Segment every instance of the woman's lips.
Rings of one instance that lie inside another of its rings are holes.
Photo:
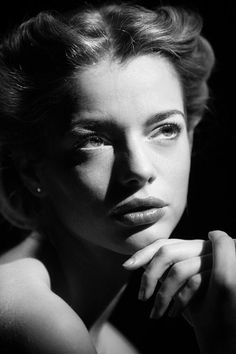
[[[117,221],[128,226],[136,226],[150,224],[156,223],[164,214],[164,209],[162,208],[153,208],[142,211],[134,212],[117,215],[115,218]]]
[[[168,204],[158,198],[148,197],[150,198],[140,199],[135,198],[126,203],[122,203],[117,206],[111,211],[110,216],[117,221],[117,222],[127,226],[137,226],[144,225],[153,224],[160,220],[163,216],[165,212],[165,208]]]

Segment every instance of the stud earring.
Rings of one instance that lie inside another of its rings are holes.
[[[42,191],[43,190],[39,187],[38,188],[37,186],[36,191],[39,195]]]

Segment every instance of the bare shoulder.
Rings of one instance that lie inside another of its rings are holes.
[[[40,235],[35,233],[31,233],[30,235],[17,245],[5,252],[0,255],[0,280],[2,292],[4,291],[11,290],[11,288],[17,286],[17,288],[26,286],[24,284],[30,284],[39,283],[42,285],[44,284],[48,287],[50,287],[50,277],[48,271],[43,263],[35,256],[40,248],[41,239],[40,241]]]
[[[92,354],[96,353],[88,332],[82,320],[64,300],[51,291],[50,286],[50,280],[47,270],[41,261],[31,257],[28,257],[0,264],[0,343],[6,347],[11,346],[13,342],[20,343],[27,348],[26,352],[38,354],[44,353],[59,354],[70,354],[81,353]]]

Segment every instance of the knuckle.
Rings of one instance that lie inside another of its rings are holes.
[[[181,308],[184,308],[188,303],[188,298],[187,300],[186,296],[184,292],[179,292],[175,297],[175,302],[179,304],[177,305]]]
[[[200,286],[201,282],[201,280],[200,275],[197,275],[192,277],[188,280],[187,284],[188,288],[194,291],[198,290]]]
[[[182,280],[184,278],[185,274],[184,268],[181,263],[179,265],[178,263],[173,265],[170,271],[170,277],[173,278],[177,279],[178,280]]]
[[[150,263],[146,265],[145,270],[144,274],[145,273],[148,274],[152,271],[153,267],[153,262],[150,262]]]
[[[172,253],[169,247],[167,246],[169,245],[165,245],[161,247],[158,252],[158,256],[164,259],[167,263],[171,262],[172,254]]]
[[[147,271],[146,270],[143,274],[142,279],[143,284],[146,285],[147,285],[154,282],[156,279],[156,278],[153,272]]]

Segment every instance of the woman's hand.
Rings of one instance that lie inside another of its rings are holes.
[[[204,296],[192,302],[185,313],[194,327],[200,348],[203,354],[236,354],[236,257],[234,240],[225,233],[221,231],[214,231],[209,233],[209,238],[212,243],[213,261],[213,265],[207,290]]]
[[[153,293],[158,281],[162,284],[157,293],[152,317],[161,317],[173,299],[172,315],[177,314],[185,309],[184,315],[194,328],[202,354],[236,354],[236,264],[235,241],[225,233],[220,231],[209,232],[209,241],[198,240],[186,241],[177,239],[159,240],[133,255],[124,265],[126,269],[133,270],[143,266],[145,270],[141,282],[140,290],[141,298],[148,299]]]
[[[15,351],[10,348],[17,347],[17,352],[40,354],[74,354],[79,353],[94,354],[96,353],[85,325],[71,307],[66,302],[50,290],[50,280],[47,270],[41,262],[32,258],[26,258],[0,265],[0,345],[2,353]]]
[[[174,312],[183,310],[189,304],[190,300],[206,286],[208,281],[210,272],[212,265],[211,242],[202,240],[160,239],[136,253],[127,261],[123,265],[126,269],[133,270],[137,269],[143,266],[145,270],[142,276],[139,294],[139,299],[146,300],[152,296],[159,280],[161,284],[156,295],[151,317],[158,318],[162,316],[168,308],[173,299],[178,299],[178,306]]]

